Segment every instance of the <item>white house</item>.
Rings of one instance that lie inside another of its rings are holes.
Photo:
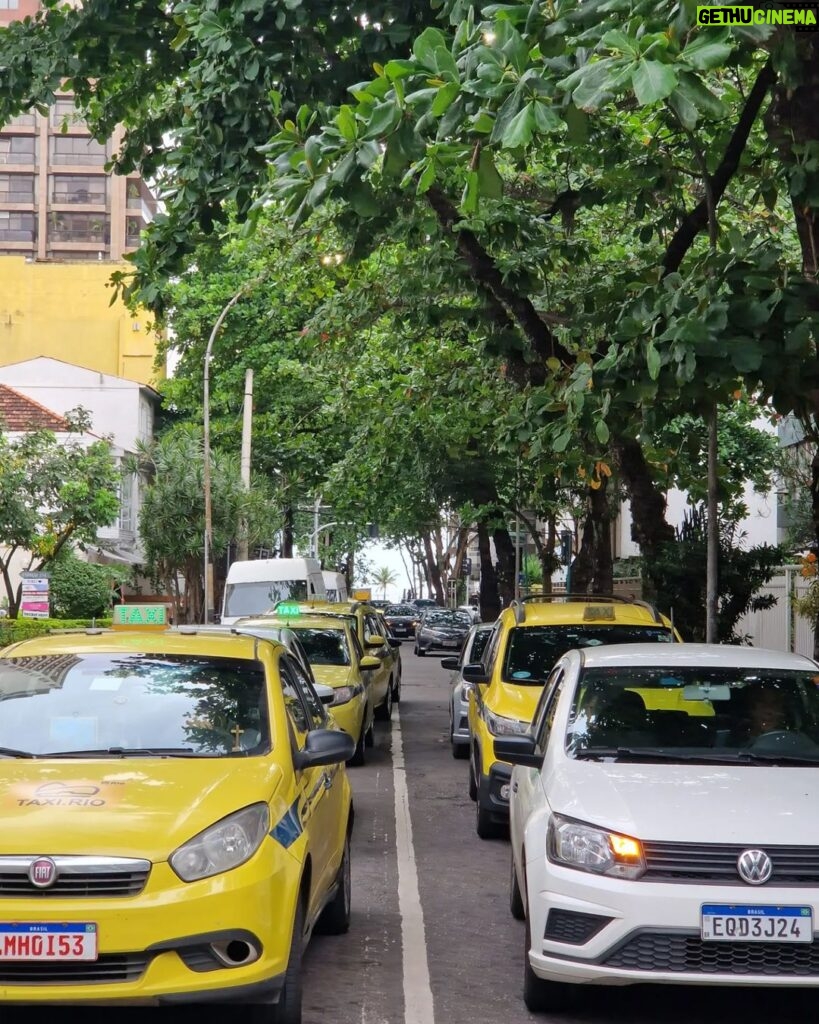
[[[149,386],[48,357],[37,357],[0,368],[0,381],[58,417],[77,407],[86,409],[91,418],[90,437],[110,437],[116,457],[121,460],[128,454],[135,452],[137,441],[148,442],[153,437],[155,416],[160,400],[158,393]],[[137,565],[143,560],[137,529],[140,500],[140,481],[135,475],[123,474],[119,523],[99,530],[100,547],[96,555],[102,560]]]

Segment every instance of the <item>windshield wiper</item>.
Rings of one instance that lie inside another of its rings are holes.
[[[191,748],[130,748],[113,746],[115,747],[93,749],[60,751],[39,755],[44,758],[98,757],[113,756],[118,758],[148,756],[188,758],[193,757],[220,756],[197,753]]]
[[[744,751],[738,751],[736,757],[737,761],[749,763],[768,765],[799,765],[819,767],[819,756],[813,757],[784,753]]]
[[[573,756],[577,759],[599,760],[603,759],[645,761],[664,761],[682,763],[730,764],[737,763],[737,757],[729,754],[711,754],[707,752],[685,752],[681,750],[652,748],[611,747],[613,748],[589,748],[576,751]]]
[[[8,747],[0,747],[0,756],[3,756],[13,758],[36,758],[36,755],[31,752]]]

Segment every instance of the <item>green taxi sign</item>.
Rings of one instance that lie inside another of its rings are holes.
[[[166,628],[169,623],[168,606],[164,604],[124,604],[113,607],[113,626],[120,628],[138,628],[143,627]]]
[[[279,616],[291,617],[301,615],[301,610],[299,604],[294,602],[280,602],[276,607],[276,611]]]

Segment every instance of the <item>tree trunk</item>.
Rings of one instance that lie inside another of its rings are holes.
[[[434,591],[435,599],[442,605],[446,604],[441,577],[440,568],[434,555],[432,544],[432,540],[429,532],[424,532],[422,537],[426,559],[426,565],[431,586],[431,592]]]
[[[284,519],[282,533],[282,558],[293,558],[294,538],[294,513],[292,504],[288,503],[284,510]]]
[[[541,560],[541,582],[544,595],[551,595],[553,591],[552,582],[552,575],[556,568],[554,552],[557,541],[556,523],[554,515],[548,517],[547,522],[546,542],[540,556]]]
[[[489,532],[485,522],[480,520],[477,524],[478,548],[480,563],[480,584],[479,599],[481,619],[485,622],[490,622],[496,619],[501,609],[501,603],[499,597],[497,576],[492,562]]]
[[[814,448],[814,452],[811,464],[811,481],[810,490],[812,521],[817,540],[815,544],[815,551],[819,554],[819,443]],[[819,659],[819,612],[814,625],[814,633],[813,656],[814,660]],[[819,431],[819,425],[814,418],[815,428]]]
[[[590,518],[594,537],[592,552],[592,581],[591,592],[595,594],[611,594],[613,590],[613,563],[611,537],[611,509],[608,497],[608,477],[603,476],[599,489],[589,489]]]
[[[493,529],[493,537],[498,563],[497,583],[500,597],[504,606],[508,606],[514,599],[515,591],[515,546],[512,542],[507,527],[500,526]]]

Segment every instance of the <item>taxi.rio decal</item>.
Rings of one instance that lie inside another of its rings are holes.
[[[13,805],[20,808],[53,807],[78,808],[95,808],[110,807],[119,801],[124,783],[107,781],[93,782],[83,780],[55,781],[43,783],[32,783],[18,784],[10,787],[8,794]]]
[[[269,834],[286,849],[294,843],[302,833],[303,829],[299,809],[299,799],[297,798],[273,828]]]

